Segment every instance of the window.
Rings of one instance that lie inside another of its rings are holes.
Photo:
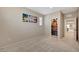
[[[42,26],[43,24],[43,18],[41,17],[39,17],[39,25]]]

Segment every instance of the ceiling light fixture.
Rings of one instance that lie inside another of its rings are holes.
[[[54,7],[50,7],[48,8],[52,8]]]

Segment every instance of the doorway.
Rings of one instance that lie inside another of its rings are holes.
[[[52,19],[51,24],[51,35],[58,36],[58,26],[57,17],[56,19]]]
[[[69,19],[65,19],[65,38],[73,41],[74,40],[76,39],[75,35],[76,37],[76,18],[67,18]]]

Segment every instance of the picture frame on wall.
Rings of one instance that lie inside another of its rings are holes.
[[[30,15],[29,16],[29,22],[32,23],[37,23],[37,21],[38,17]]]
[[[28,14],[23,13],[22,16],[23,20],[22,18],[23,22],[28,22]]]
[[[37,23],[38,17],[36,16],[34,16],[23,13],[22,16],[23,20],[22,18],[23,22],[35,23]]]

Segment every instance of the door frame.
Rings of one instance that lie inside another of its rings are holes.
[[[78,41],[78,16],[76,19],[76,41]]]
[[[51,36],[54,36],[54,35],[52,35],[52,30],[50,31],[51,33],[50,32]],[[51,19],[51,25],[52,25],[53,19]],[[58,27],[57,27],[57,36],[58,36]],[[57,24],[58,24],[58,19],[57,19]],[[58,26],[58,25],[57,25]]]

